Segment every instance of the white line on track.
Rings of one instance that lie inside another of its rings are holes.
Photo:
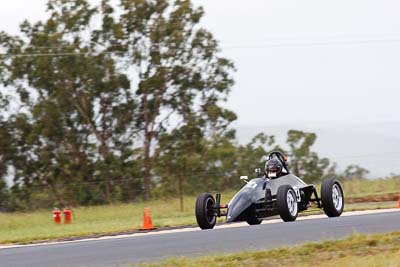
[[[130,238],[135,237],[146,236],[161,235],[175,233],[191,232],[198,231],[202,230],[198,227],[190,228],[176,229],[153,232],[138,233],[121,235],[111,236],[107,236],[96,238],[90,238],[77,240],[67,241],[52,242],[42,243],[23,245],[8,245],[0,246],[0,249],[6,249],[27,247],[44,246],[60,244],[76,243],[81,242],[95,241],[115,239]],[[390,212],[400,212],[400,209],[396,208],[397,209],[383,209],[375,210],[353,211],[345,212],[341,215],[342,217],[372,214],[376,214]],[[247,223],[243,222],[238,223],[233,223],[217,225],[213,228],[216,229],[234,228],[243,227],[250,227]],[[298,221],[307,220],[311,220],[318,219],[327,218],[325,214],[314,215],[302,216],[297,218]],[[264,220],[262,224],[271,224],[282,223],[282,219],[272,219],[268,220]]]

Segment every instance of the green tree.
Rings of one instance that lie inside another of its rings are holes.
[[[21,24],[21,37],[0,33],[0,45],[7,50],[7,55],[0,59],[0,81],[7,90],[13,90],[13,103],[20,103],[9,118],[13,152],[8,162],[15,170],[13,192],[29,202],[34,188],[47,188],[58,203],[81,203],[85,204],[109,202],[115,199],[132,199],[128,192],[140,194],[147,200],[150,196],[151,182],[158,156],[159,139],[166,134],[174,135],[171,129],[180,129],[182,125],[191,125],[194,114],[200,113],[200,118],[207,117],[208,122],[200,128],[206,139],[218,135],[221,127],[227,127],[236,117],[234,113],[221,107],[219,103],[225,99],[233,82],[231,75],[234,68],[232,63],[219,55],[218,45],[212,34],[198,24],[204,12],[201,8],[195,8],[190,1],[169,1],[163,0],[143,1],[121,0],[117,10],[106,0],[101,1],[99,6],[91,5],[85,0],[48,0],[48,19],[32,24],[27,21]],[[143,192],[139,181],[137,177],[143,177]],[[187,149],[183,143],[181,149]],[[139,141],[142,145],[137,149]]]
[[[15,89],[17,100],[21,102],[20,112],[10,117],[17,152],[13,159],[13,164],[16,169],[15,182],[20,182],[24,185],[43,185],[49,188],[59,203],[66,203],[64,195],[71,200],[77,197],[79,202],[107,202],[112,201],[113,189],[118,187],[115,180],[132,180],[138,176],[136,155],[132,151],[133,142],[132,137],[136,131],[134,118],[130,115],[136,108],[136,100],[130,89],[130,83],[127,76],[118,70],[118,64],[110,54],[96,52],[99,43],[94,44],[88,38],[97,8],[91,7],[87,1],[80,0],[71,5],[70,1],[60,0],[52,0],[48,2],[49,19],[32,24],[26,21],[21,26],[22,38],[7,36],[4,32],[0,38],[9,55],[2,59],[2,74],[1,80],[6,87]],[[85,192],[92,192],[91,196],[81,193]],[[139,181],[134,181],[135,187]]]
[[[185,191],[185,187],[191,187],[190,183],[186,186],[187,176],[193,176],[193,171],[201,167],[202,161],[202,154],[204,151],[203,134],[198,122],[194,117],[186,122],[189,122],[178,129],[174,129],[170,134],[164,133],[160,138],[158,150],[159,155],[156,169],[161,179],[159,186],[163,189],[163,193],[166,193],[174,196],[177,191],[180,199],[180,207],[182,212],[184,210],[183,201],[183,196]]]
[[[189,109],[185,115],[184,124],[180,127],[173,130],[169,133],[165,132],[160,136],[158,149],[155,153],[159,154],[158,158],[156,171],[161,178],[159,187],[165,193],[173,194],[178,191],[181,201],[181,210],[183,210],[183,193],[196,193],[202,190],[206,190],[222,188],[229,188],[229,180],[234,169],[235,157],[236,148],[233,143],[235,136],[235,132],[229,127],[232,121],[236,119],[236,115],[232,112],[217,106],[213,101],[209,101],[200,111],[191,114]]]
[[[161,0],[143,1],[121,0],[121,16],[115,20],[115,13],[108,1],[104,0],[102,4],[103,20],[103,30],[92,40],[96,42],[108,40],[110,44],[108,51],[118,52],[122,59],[127,61],[128,70],[136,70],[130,73],[136,82],[132,84],[136,97],[140,100],[135,119],[137,127],[142,130],[141,134],[143,139],[142,148],[144,197],[145,201],[150,198],[151,178],[158,154],[154,153],[161,135],[168,127],[175,128],[174,122],[187,124],[185,114],[193,114],[203,109],[218,108],[218,103],[225,98],[233,82],[230,74],[233,69],[233,64],[228,60],[220,56],[217,42],[209,31],[199,26],[199,22],[204,13],[203,8],[195,8],[190,1],[173,1]]]
[[[7,210],[12,208],[9,202],[9,189],[5,180],[8,173],[9,164],[10,158],[13,154],[12,147],[10,143],[11,138],[7,121],[3,121],[4,119],[0,113],[0,210]]]
[[[369,173],[370,172],[366,169],[357,165],[351,165],[347,166],[342,175],[343,178],[347,180],[348,179],[365,179],[366,177]]]
[[[333,170],[330,166],[330,161],[326,158],[320,158],[317,153],[311,150],[311,149],[315,142],[317,137],[315,133],[311,133],[295,130],[289,130],[287,136],[287,143],[289,146],[289,153],[290,157],[289,166],[294,174],[302,178],[307,182],[315,182],[320,181],[324,178],[326,174],[332,172]]]

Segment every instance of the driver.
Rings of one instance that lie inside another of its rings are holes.
[[[276,158],[272,158],[266,162],[265,169],[265,173],[266,177],[273,179],[277,178],[283,175],[282,171],[283,167],[281,162],[277,159]]]

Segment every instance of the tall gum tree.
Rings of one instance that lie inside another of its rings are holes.
[[[109,51],[117,52],[121,59],[126,62],[136,83],[131,84],[136,96],[139,100],[138,112],[134,114],[137,127],[141,129],[142,145],[144,199],[148,200],[150,196],[152,171],[158,156],[156,149],[160,134],[169,127],[174,128],[185,120],[184,114],[200,112],[212,108],[217,108],[220,101],[225,99],[233,83],[231,74],[234,69],[232,62],[219,55],[218,43],[210,32],[200,26],[199,22],[204,13],[203,9],[199,7],[194,7],[191,1],[143,0],[121,0],[117,17],[115,11],[108,1],[102,1],[103,23],[103,31],[98,33],[93,42],[108,40],[110,44]]]

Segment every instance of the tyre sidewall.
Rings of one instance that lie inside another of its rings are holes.
[[[250,206],[247,211],[247,217],[245,221],[250,225],[257,225],[262,223],[263,219],[264,218],[259,218],[257,214],[255,205],[254,204]]]
[[[294,189],[289,185],[283,185],[278,188],[277,197],[277,206],[279,214],[283,221],[287,222],[291,221],[295,221],[298,215],[298,205],[296,195]],[[289,204],[287,200],[287,195],[289,191],[292,195],[296,204],[296,211],[295,215],[291,215],[289,208]]]
[[[339,181],[332,179],[328,179],[324,180],[321,186],[321,197],[323,209],[325,213],[328,217],[337,217],[341,215],[344,209],[344,199],[345,201],[343,190],[341,185]],[[340,209],[336,209],[335,205],[334,204],[332,193],[333,192],[333,188],[336,184],[339,189],[342,197],[342,204]]]
[[[216,216],[214,216],[210,219],[208,215],[208,204],[212,203],[213,205],[215,204],[215,200],[213,196],[211,194],[207,193],[203,193],[198,196],[198,197],[196,201],[195,210],[196,219],[198,224],[201,229],[211,229],[215,226],[216,222]]]

